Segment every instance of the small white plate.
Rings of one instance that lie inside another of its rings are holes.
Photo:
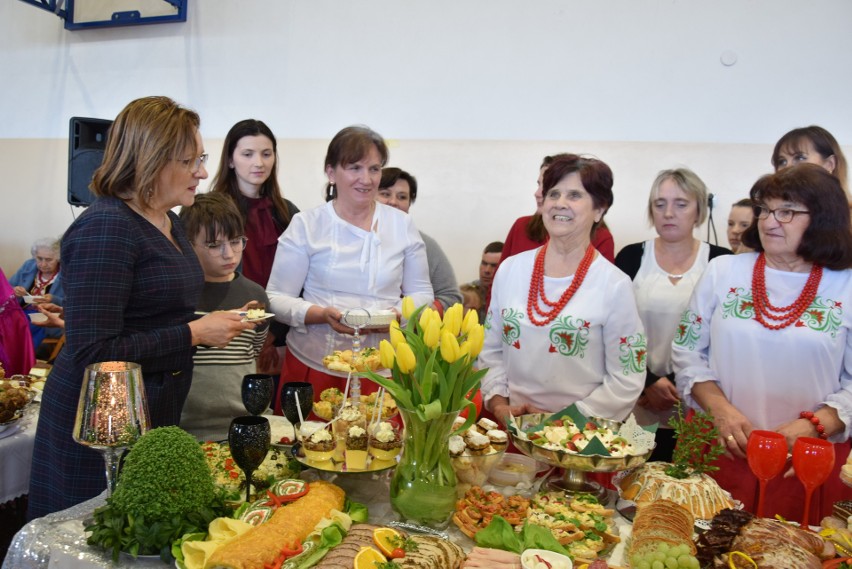
[[[34,323],[43,323],[48,321],[48,317],[44,314],[40,312],[34,312],[28,313],[29,319]]]
[[[396,313],[392,310],[372,310],[368,311],[364,309],[353,309],[345,311],[340,321],[344,324],[351,327],[358,326],[362,328],[384,328],[389,326],[392,321],[396,320]]]

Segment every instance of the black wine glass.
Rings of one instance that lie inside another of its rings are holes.
[[[268,419],[260,416],[243,416],[232,419],[228,437],[231,454],[235,462],[244,471],[246,483],[246,502],[250,502],[252,474],[264,460],[271,446],[271,431]]]
[[[295,425],[300,422],[298,410],[296,402],[297,398],[304,418],[312,411],[313,396],[314,396],[312,384],[305,382],[287,382],[283,384],[281,392],[281,406],[284,415],[290,423]]]
[[[259,415],[268,409],[272,401],[274,394],[274,383],[272,375],[262,374],[248,374],[243,377],[241,389],[242,400],[247,411],[253,415]]]

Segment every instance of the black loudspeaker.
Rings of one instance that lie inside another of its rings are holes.
[[[89,190],[94,171],[99,167],[102,161],[109,129],[112,124],[112,120],[78,117],[72,117],[70,121],[69,143],[68,188],[67,199],[68,203],[74,206],[88,206],[94,201],[95,197]]]

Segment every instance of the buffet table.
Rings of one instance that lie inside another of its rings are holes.
[[[30,522],[16,535],[1,569],[34,569],[38,568],[69,569],[120,567],[164,567],[159,558],[134,559],[129,556],[122,556],[117,564],[112,564],[109,554],[85,545],[84,520],[90,518],[94,509],[105,503],[105,493],[93,499],[68,509]],[[375,474],[370,473],[338,475],[322,473],[321,477],[336,484],[345,490],[349,499],[368,505],[370,523],[380,525],[389,523],[397,519],[389,504],[389,472]],[[445,531],[450,539],[469,551],[474,543],[451,524]],[[617,523],[623,539],[629,533],[630,526],[627,521],[619,516]],[[617,546],[611,557],[614,562],[622,558],[624,549],[623,542]],[[306,471],[303,476],[306,480],[319,477],[316,471]]]
[[[0,434],[0,477],[0,504],[4,504],[28,493],[36,427],[38,421],[39,411],[39,403],[32,403],[25,408],[24,416],[15,428],[11,435],[5,436],[6,432]]]

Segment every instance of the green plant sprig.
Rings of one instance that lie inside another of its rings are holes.
[[[665,469],[666,474],[675,478],[682,479],[694,474],[699,474],[714,471],[719,469],[712,463],[726,451],[718,441],[719,435],[710,412],[699,411],[689,420],[684,418],[682,406],[679,402],[676,407],[676,413],[669,419],[668,424],[675,432],[677,441],[673,456],[672,465]]]

